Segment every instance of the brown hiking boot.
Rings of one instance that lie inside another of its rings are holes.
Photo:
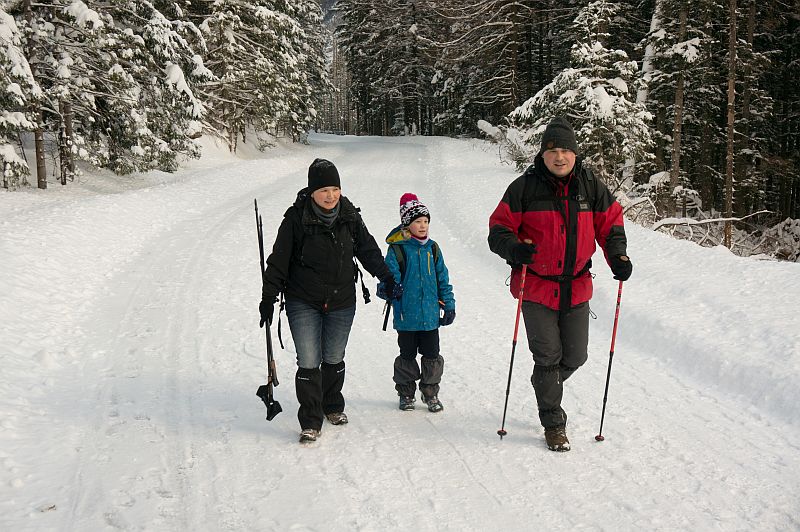
[[[555,427],[545,428],[545,437],[548,448],[552,451],[561,452],[565,452],[570,450],[570,443],[566,434],[565,427],[564,425]]]
[[[300,443],[310,443],[316,441],[320,435],[321,431],[316,429],[306,428],[308,429],[302,429],[299,440]]]
[[[343,412],[338,412],[334,413],[329,413],[325,416],[332,425],[340,425],[347,424],[348,420],[347,415]]]

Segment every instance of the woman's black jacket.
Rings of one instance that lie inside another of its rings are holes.
[[[382,280],[391,275],[385,263],[380,249],[365,225],[357,209],[345,196],[341,196],[339,213],[332,226],[328,226],[315,215],[311,206],[312,198],[307,188],[298,193],[296,201],[286,212],[279,228],[272,252],[269,256],[263,281],[262,296],[265,301],[274,301],[281,291],[288,298],[297,298],[326,312],[349,307],[355,304],[356,267],[353,260],[354,255],[369,273]]]

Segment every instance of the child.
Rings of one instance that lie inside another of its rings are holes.
[[[401,197],[400,204],[401,225],[392,230],[385,240],[389,246],[385,261],[394,278],[403,288],[387,295],[384,283],[378,285],[378,295],[392,303],[394,316],[393,325],[398,334],[399,356],[395,359],[393,380],[400,399],[399,410],[414,410],[416,381],[420,380],[420,390],[430,412],[440,412],[443,408],[438,396],[444,361],[439,352],[439,327],[451,324],[455,318],[455,301],[447,269],[438,244],[428,237],[430,214],[428,209],[414,194],[406,193]],[[418,351],[421,355],[421,371],[416,359]]]

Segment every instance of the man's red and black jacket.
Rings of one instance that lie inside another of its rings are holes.
[[[519,242],[529,238],[538,248],[528,269],[523,299],[539,303],[556,310],[565,310],[589,300],[592,295],[591,258],[596,249],[595,242],[601,246],[608,262],[610,256],[626,255],[627,241],[623,225],[622,209],[605,184],[577,159],[572,173],[564,179],[555,178],[547,169],[541,155],[537,155],[532,165],[509,185],[502,199],[490,217],[488,242],[491,250],[511,263],[511,249]],[[511,292],[517,298],[521,278],[519,265],[512,265]]]

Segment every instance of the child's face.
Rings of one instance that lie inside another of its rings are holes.
[[[429,220],[425,215],[414,220],[408,227],[409,231],[413,236],[417,238],[422,239],[426,238],[428,234]]]

